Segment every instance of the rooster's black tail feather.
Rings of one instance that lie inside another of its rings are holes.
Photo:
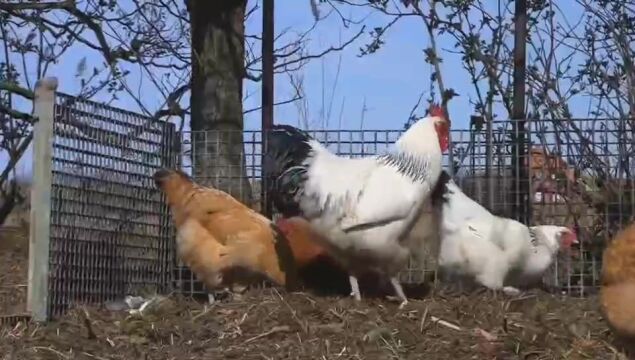
[[[312,149],[308,142],[312,139],[306,132],[289,125],[274,125],[267,135],[267,147],[263,160],[263,171],[268,183],[268,191],[275,207],[284,217],[301,216],[301,211],[295,195],[300,190],[305,179],[306,167],[303,162],[311,155]]]

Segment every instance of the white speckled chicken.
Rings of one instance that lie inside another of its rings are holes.
[[[359,158],[350,158],[335,155],[307,134],[293,127],[284,125],[274,126],[269,138],[269,144],[264,163],[265,170],[274,185],[272,189],[274,205],[286,217],[301,216],[308,220],[316,231],[322,234],[325,241],[321,244],[349,270],[352,294],[357,300],[361,299],[356,275],[370,270],[387,276],[403,306],[408,301],[396,276],[405,266],[411,253],[405,238],[419,213],[421,206],[435,186],[442,167],[442,153],[448,149],[449,122],[440,107],[432,107],[429,117],[421,119],[409,128],[396,142],[395,150],[384,155]]]

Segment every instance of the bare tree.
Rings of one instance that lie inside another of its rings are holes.
[[[193,154],[207,154],[207,159],[193,159],[200,175],[213,180],[224,178],[231,179],[217,185],[247,201],[250,193],[244,182],[244,169],[241,163],[242,139],[238,134],[243,128],[243,113],[259,109],[242,109],[242,79],[260,82],[260,72],[259,35],[245,34],[244,23],[260,9],[257,1],[233,0],[210,5],[206,2],[169,0],[124,2],[95,0],[61,0],[43,2],[20,1],[0,3],[0,42],[5,60],[0,63],[0,107],[2,134],[0,145],[10,160],[0,176],[0,191],[6,200],[12,193],[6,184],[13,169],[30,143],[32,118],[24,107],[25,101],[33,98],[32,89],[36,80],[46,75],[59,60],[82,54],[77,62],[75,76],[80,85],[78,98],[87,99],[97,96],[109,103],[124,98],[134,101],[140,111],[153,120],[161,119],[180,120],[179,130],[183,130],[186,122],[191,121],[191,130],[233,132],[227,145],[216,149],[211,144],[226,143],[210,136]],[[299,69],[309,61],[343,49],[362,35],[362,30],[340,45],[312,52],[308,52],[309,34],[319,26],[317,22],[295,35],[285,28],[276,37],[275,69],[278,74]],[[87,125],[77,121],[69,131],[80,131]],[[296,94],[278,104],[295,102],[300,96]],[[161,97],[149,96],[150,90]],[[221,154],[216,161],[210,155]],[[238,194],[237,189],[247,190]]]

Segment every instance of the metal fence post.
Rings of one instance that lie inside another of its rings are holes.
[[[39,322],[46,321],[48,317],[48,302],[50,225],[51,203],[52,157],[52,149],[54,134],[55,91],[58,85],[57,79],[53,77],[39,79],[35,86],[35,92],[33,112],[38,121],[34,124],[33,151],[32,158],[33,163],[30,214],[29,264],[28,279],[27,310],[31,315],[32,319]]]

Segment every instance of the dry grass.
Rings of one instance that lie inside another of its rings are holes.
[[[240,298],[209,307],[178,297],[166,298],[157,309],[141,317],[89,307],[75,309],[63,318],[44,326],[19,324],[0,333],[0,354],[9,354],[7,359],[194,359],[230,358],[261,359],[552,359],[627,359],[612,344],[611,335],[598,312],[595,298],[569,299],[535,291],[515,300],[486,293],[452,298],[434,293],[421,300],[415,300],[403,310],[398,310],[397,305],[382,299],[371,299],[358,303],[348,298],[317,297],[304,293],[286,294],[274,288],[249,292]]]

